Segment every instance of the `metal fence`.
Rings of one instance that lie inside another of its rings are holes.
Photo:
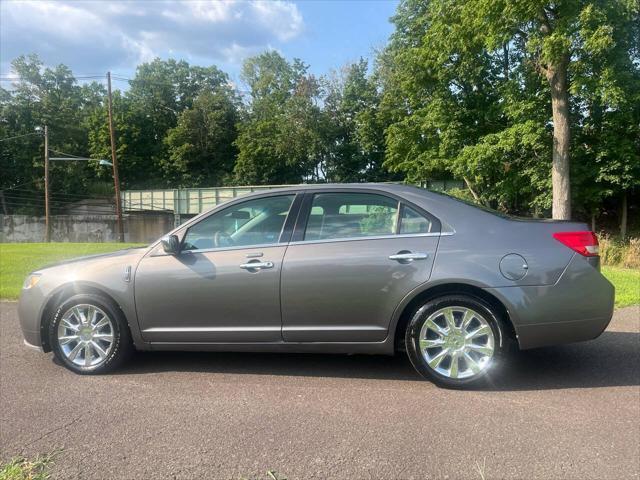
[[[179,215],[195,215],[212,208],[236,197],[258,191],[281,187],[285,185],[271,185],[265,186],[220,187],[210,188],[197,188],[154,190],[129,190],[121,192],[123,210],[127,211],[142,210],[171,211]]]
[[[288,186],[291,185],[269,185],[265,186],[250,186],[176,189],[154,190],[128,190],[121,192],[122,205],[123,211],[138,211],[142,210],[163,211],[170,211],[177,215],[185,215],[190,216],[199,214],[236,197],[258,191]],[[439,191],[464,188],[464,182],[456,180],[430,180],[421,183],[421,187]]]

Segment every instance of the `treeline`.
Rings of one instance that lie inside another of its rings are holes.
[[[564,194],[573,201],[573,217],[589,219],[612,209],[622,215],[637,201],[640,182],[640,17],[638,4],[629,0],[537,2],[467,0],[402,1],[393,19],[395,31],[373,66],[362,60],[322,76],[313,75],[302,60],[289,61],[273,50],[248,59],[243,65],[240,85],[231,85],[228,75],[214,66],[200,68],[183,61],[158,59],[138,66],[133,79],[115,76],[114,117],[122,188],[200,187],[234,184],[277,184],[307,182],[348,182],[458,178],[467,184],[463,195],[503,211],[522,214],[550,215],[553,194]],[[35,127],[47,123],[50,133],[50,148],[60,152],[110,159],[105,80],[74,74],[67,66],[45,67],[36,55],[28,55],[12,61],[11,87],[0,90],[0,138],[32,133]],[[42,189],[42,138],[27,136],[0,143],[1,189],[25,185]],[[97,163],[67,162],[56,165],[51,183],[55,193],[85,195],[108,189],[111,172]]]
[[[113,110],[121,177],[124,188],[197,187],[245,184],[277,184],[325,181],[347,182],[378,181],[403,178],[384,169],[384,128],[376,119],[382,95],[364,60],[346,66],[329,76],[317,77],[309,73],[307,65],[297,59],[290,62],[272,50],[247,60],[242,71],[243,87],[232,85],[227,74],[215,67],[194,66],[182,61],[157,59],[139,66],[131,80],[113,75],[114,86],[124,86],[113,93]],[[50,146],[53,151],[105,159],[111,159],[105,80],[75,76],[67,66],[45,67],[36,55],[21,56],[13,61],[12,88],[1,90],[1,110],[0,137],[5,138],[30,133],[43,124],[49,126]],[[42,138],[26,136],[2,143],[2,187],[7,188],[33,180],[37,186],[42,182]],[[109,179],[112,172],[97,163],[70,162],[54,166],[60,173],[51,178],[56,190],[80,194],[95,187],[96,179]]]

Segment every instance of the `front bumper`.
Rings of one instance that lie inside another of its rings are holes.
[[[18,305],[18,315],[24,339],[25,345],[42,350],[43,347],[41,329],[41,324],[42,312],[46,299],[38,285],[26,290],[22,290]]]
[[[24,345],[29,348],[37,351],[43,353],[44,351],[45,350],[41,346],[30,344],[26,339],[24,340],[23,341]]]
[[[585,258],[576,253],[556,283],[549,286],[534,286],[491,288],[486,290],[501,300],[507,308],[518,338],[520,348],[525,349],[595,339],[606,329],[613,315],[615,292],[613,285]]]

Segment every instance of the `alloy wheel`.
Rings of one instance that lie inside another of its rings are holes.
[[[57,338],[61,351],[67,360],[80,367],[96,367],[107,359],[114,345],[114,327],[113,320],[99,307],[89,304],[78,304],[68,309],[63,315],[57,328]]]
[[[495,347],[494,333],[488,321],[479,313],[470,308],[459,306],[449,306],[436,311],[427,318],[421,329],[419,339],[420,351],[427,365],[440,375],[453,379],[464,379],[480,374],[488,368],[494,355]]]

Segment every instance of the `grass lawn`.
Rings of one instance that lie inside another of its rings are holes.
[[[49,470],[54,458],[60,452],[58,451],[47,455],[38,456],[34,459],[28,459],[19,457],[12,459],[5,463],[0,463],[0,480],[45,480],[50,479]]]
[[[606,266],[601,269],[603,273],[616,288],[616,307],[619,308],[636,304],[640,304],[640,270]]]
[[[137,244],[99,243],[30,243],[28,244],[0,244],[0,299],[17,299],[19,295],[23,281],[28,273],[49,264],[65,259],[81,256],[108,252],[133,246],[141,246]],[[622,307],[640,303],[640,270],[636,270],[613,267],[603,267],[602,272],[616,286],[616,307]]]
[[[17,299],[27,274],[37,269],[61,260],[82,256],[109,252],[133,246],[140,246],[139,244],[107,243],[0,243],[0,299]]]

